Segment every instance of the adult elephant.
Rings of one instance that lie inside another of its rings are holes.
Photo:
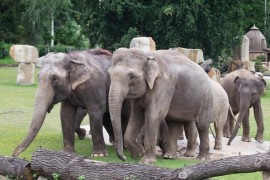
[[[35,99],[35,103],[31,125],[27,135],[21,144],[17,146],[12,155],[16,157],[29,146],[36,136],[40,129],[44,121],[47,112],[50,112],[53,107],[56,103],[61,102],[61,110],[60,112],[63,136],[64,151],[72,153],[74,152],[74,135],[75,127],[75,123],[77,112],[77,108],[80,107],[87,110],[91,122],[90,124],[92,136],[93,146],[92,156],[104,156],[107,154],[102,130],[102,121],[110,121],[107,100],[110,84],[110,80],[108,70],[112,63],[111,59],[113,55],[109,52],[101,49],[94,49],[92,50],[67,53],[50,53],[44,57],[42,67],[38,76],[39,81]]]
[[[182,54],[174,50],[163,50],[144,52],[138,49],[128,49],[122,48],[115,51],[113,55],[113,64],[109,71],[111,79],[111,83],[109,95],[109,107],[116,140],[116,148],[117,154],[120,159],[125,160],[125,156],[123,154],[123,150],[120,118],[121,106],[124,99],[131,99],[131,114],[125,137],[125,142],[128,146],[132,156],[137,156],[144,153],[142,161],[146,163],[152,163],[156,161],[155,150],[158,131],[161,121],[165,119],[168,121],[191,122],[196,122],[200,138],[200,150],[197,158],[209,159],[209,140],[208,131],[211,119],[212,111],[212,94],[210,86],[209,78],[202,68],[190,60]],[[145,123],[144,150],[136,141],[137,134]]]
[[[260,98],[264,91],[266,84],[265,80],[258,78],[251,72],[245,69],[240,69],[232,72],[228,74],[222,79],[221,84],[227,93],[228,94],[229,102],[233,112],[235,115],[239,113],[238,120],[237,118],[238,123],[233,129],[233,123],[232,116],[229,115],[227,123],[225,127],[225,132],[226,136],[230,138],[228,142],[228,146],[232,142],[238,131],[242,122],[243,126],[243,133],[242,140],[247,142],[251,141],[249,134],[250,129],[249,124],[249,108],[253,107],[254,111],[254,116],[256,121],[257,127],[257,132],[255,138],[255,140],[259,142],[263,142],[264,124],[263,120],[263,116],[261,104],[261,100]]]

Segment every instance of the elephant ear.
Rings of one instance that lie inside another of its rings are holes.
[[[71,66],[70,77],[70,81],[72,89],[73,90],[79,85],[85,82],[85,81],[89,80],[90,77],[88,69],[85,63],[86,62],[75,60],[71,60]]]
[[[239,76],[238,76],[234,79],[234,83],[236,83],[239,78]]]
[[[263,95],[265,92],[265,88],[267,84],[265,80],[264,79],[260,79],[260,88],[259,86],[260,95]]]
[[[159,68],[157,63],[155,59],[156,58],[152,56],[148,56],[150,57],[147,57],[148,63],[146,75],[146,81],[150,89],[152,89],[154,85],[154,83],[159,74]]]

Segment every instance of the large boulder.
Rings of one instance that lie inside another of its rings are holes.
[[[173,49],[177,50],[182,53],[194,62],[198,64],[202,63],[204,62],[203,51],[200,49],[190,49],[179,47],[177,48],[171,48],[169,49]]]
[[[35,75],[34,77],[35,71],[35,64],[31,63],[19,63],[18,68],[17,80],[17,84],[24,85],[29,85],[34,84],[34,79]]]
[[[139,48],[143,50],[144,51],[149,51],[156,50],[156,45],[154,41],[151,37],[135,37],[137,38],[133,38],[130,43],[130,48]]]
[[[10,48],[9,55],[10,53],[11,58],[15,60],[16,62],[21,63],[36,63],[38,59],[38,50],[34,46],[26,45],[12,45]]]

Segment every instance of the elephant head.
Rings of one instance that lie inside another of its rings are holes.
[[[28,147],[34,139],[39,131],[44,121],[47,112],[49,113],[55,104],[69,98],[73,90],[80,84],[84,82],[89,79],[87,71],[87,66],[83,60],[74,60],[69,54],[61,53],[48,53],[44,58],[42,63],[42,67],[38,75],[38,87],[36,93],[35,102],[33,112],[32,121],[27,135],[21,144],[17,146],[13,153],[13,156],[16,157]]]
[[[147,89],[151,89],[154,87],[154,83],[159,74],[159,68],[154,56],[149,56],[141,50],[137,49],[128,49],[122,48],[115,51],[113,55],[113,64],[109,71],[111,79],[111,84],[109,92],[109,107],[116,143],[116,148],[117,154],[120,159],[125,160],[123,153],[123,142],[121,122],[121,110],[124,99],[128,98],[134,99],[142,97],[146,92]],[[127,56],[126,52],[130,52]]]
[[[234,87],[233,92],[235,93],[234,97],[235,97],[237,107],[239,111],[238,122],[236,125],[228,142],[228,146],[230,144],[236,135],[240,127],[239,124],[241,124],[243,121],[249,110],[249,108],[253,107],[255,109],[253,110],[260,108],[261,105],[260,100],[260,96],[263,95],[265,86],[266,86],[266,83],[264,79],[258,78],[252,75],[250,76],[236,76],[234,80]],[[258,115],[258,117],[262,118],[262,115]]]

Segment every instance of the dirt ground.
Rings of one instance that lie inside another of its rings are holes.
[[[230,146],[227,145],[228,139],[229,138],[223,138],[223,141],[222,146],[223,144],[222,150],[215,150],[214,147],[214,142],[215,140],[212,134],[209,134],[210,146],[211,160],[240,155],[250,155],[258,153],[265,153],[269,151],[270,151],[270,141],[266,141],[262,143],[257,142],[253,138],[251,142],[245,142],[241,141],[241,137],[239,136],[235,137]],[[177,145],[178,143],[178,157],[181,158],[187,158],[183,156],[185,150],[187,142],[185,138],[184,140],[178,140]],[[109,138],[107,133],[105,129],[103,129],[104,136],[106,145],[111,145],[109,141]],[[89,129],[90,129],[88,125],[84,126],[81,126],[86,129],[88,135]],[[199,148],[197,145],[196,152],[198,155]],[[158,147],[157,150],[157,154],[161,153]],[[194,158],[189,158],[190,159],[194,159],[197,157],[192,157]]]

